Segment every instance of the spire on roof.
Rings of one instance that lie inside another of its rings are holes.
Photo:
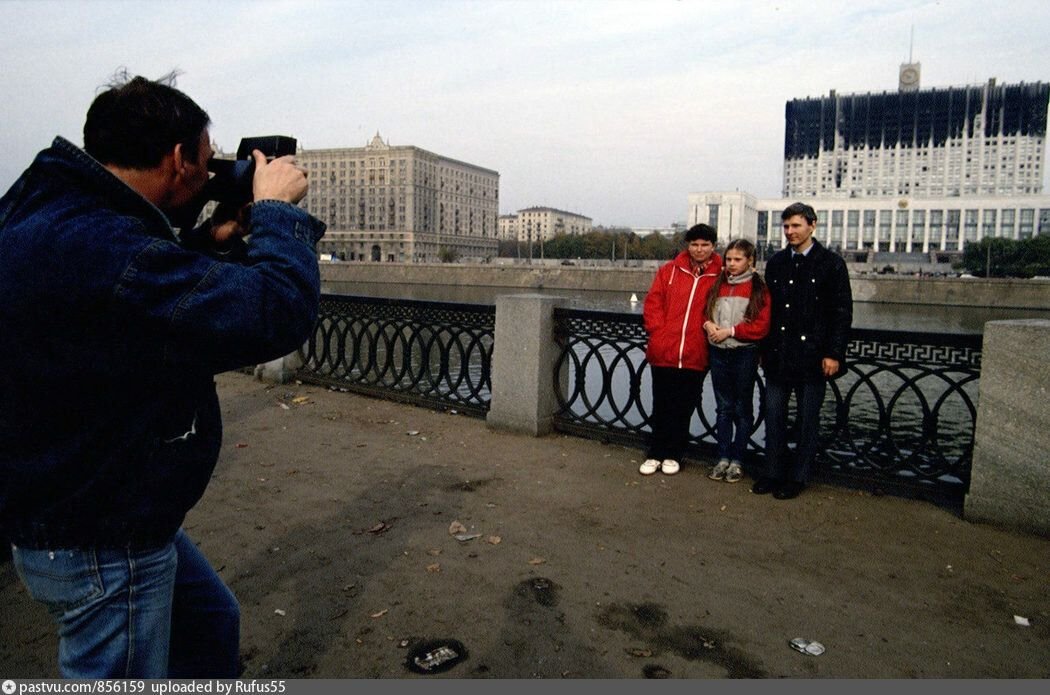
[[[389,148],[389,144],[383,141],[378,130],[377,130],[376,134],[366,147],[369,149],[385,149]]]

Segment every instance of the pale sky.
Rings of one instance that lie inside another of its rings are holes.
[[[922,63],[922,86],[1050,81],[1050,4],[1042,0],[892,0],[747,2],[644,0],[535,0],[308,2],[43,0],[31,2],[0,0],[0,124],[0,190],[4,191],[57,133],[80,145],[84,115],[97,90],[121,67],[154,79],[175,68],[183,72],[177,84],[212,116],[212,137],[224,150],[234,150],[242,136],[286,133],[308,148],[363,146],[378,131],[391,145],[412,145],[500,172],[501,215],[536,204],[582,213],[603,225],[662,226],[685,220],[689,192],[742,189],[760,197],[777,197],[781,186],[785,103],[792,98],[896,89],[899,64],[907,60],[914,25],[913,59]]]

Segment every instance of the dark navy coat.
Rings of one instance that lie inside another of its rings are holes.
[[[791,382],[808,382],[823,379],[822,361],[827,356],[840,362],[839,376],[845,371],[845,359],[852,319],[852,295],[847,268],[842,258],[824,247],[814,239],[809,254],[793,260],[791,247],[779,251],[770,258],[765,267],[765,277],[771,296],[771,324],[769,334],[763,342],[763,368],[767,379]]]

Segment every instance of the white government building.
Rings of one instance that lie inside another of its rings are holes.
[[[701,192],[688,195],[688,225],[704,222],[717,227],[723,239],[746,237],[762,246],[783,247],[780,212],[797,200],[812,205],[818,214],[817,237],[825,245],[843,252],[933,253],[956,254],[968,243],[988,236],[1019,239],[1050,233],[1050,196],[1042,194],[1049,83],[997,85],[994,78],[979,86],[919,89],[920,63],[901,64],[898,92],[873,94],[842,95],[792,100],[786,104],[783,198],[758,198],[745,192]]]

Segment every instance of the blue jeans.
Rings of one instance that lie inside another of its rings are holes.
[[[819,418],[827,384],[826,380],[800,383],[788,383],[770,379],[766,384],[765,400],[766,454],[766,475],[776,480],[806,483],[810,476],[819,446]],[[793,461],[789,458],[787,450],[787,425],[789,398],[793,392],[796,397],[798,428],[798,440]]]
[[[716,423],[715,432],[718,445],[718,457],[739,463],[743,460],[754,424],[753,415],[753,402],[758,360],[758,350],[754,347],[722,348],[711,346],[709,350],[709,361],[716,406]]]
[[[239,674],[239,607],[235,598],[181,528],[171,543],[159,548],[141,551],[95,548],[40,550],[12,547],[13,564],[32,597],[46,606],[58,625],[60,673],[66,678],[236,678]]]

